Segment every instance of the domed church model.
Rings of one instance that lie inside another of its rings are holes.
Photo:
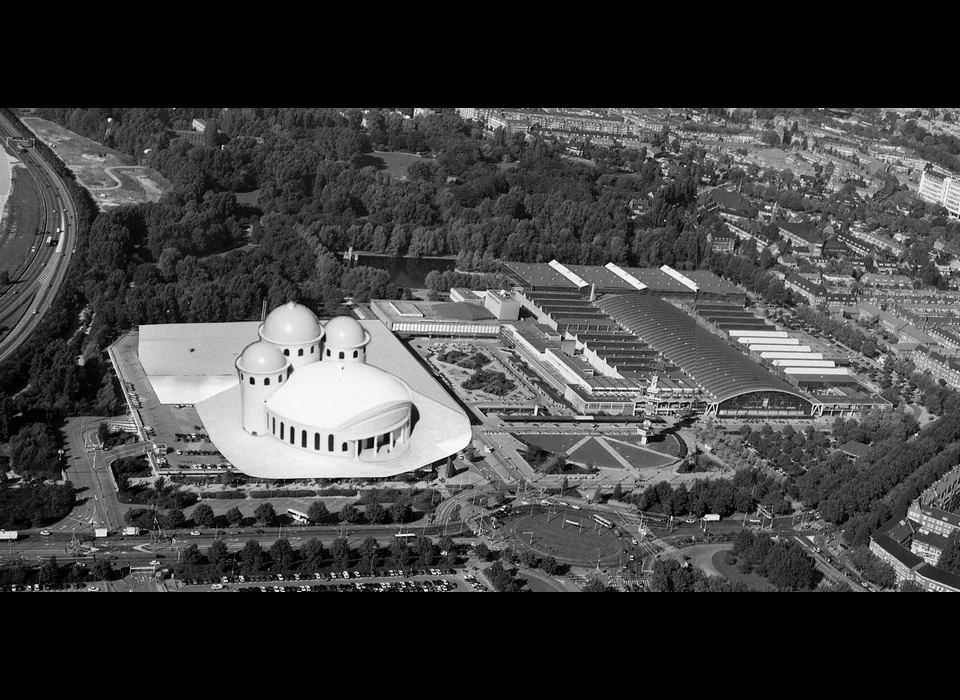
[[[417,358],[378,320],[359,320],[343,315],[322,323],[308,307],[292,301],[273,309],[261,322],[140,326],[139,352],[144,369],[162,404],[192,403],[210,439],[235,469],[258,478],[384,478],[443,463],[471,442],[469,418]]]
[[[272,311],[259,329],[260,340],[249,345],[235,362],[240,383],[243,429],[251,435],[276,440],[295,449],[340,458],[373,460],[390,456],[405,448],[410,433],[413,404],[413,394],[403,381],[378,368],[367,365],[365,349],[371,337],[354,318],[344,316],[336,317],[322,327],[311,311],[302,305],[291,302]]]

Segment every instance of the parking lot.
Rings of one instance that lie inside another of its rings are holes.
[[[379,571],[372,575],[355,571],[299,573],[261,573],[248,576],[228,575],[219,578],[209,577],[198,579],[177,579],[177,590],[187,592],[438,592],[454,592],[485,591],[486,587],[469,574],[460,574],[454,569],[431,568],[406,572],[395,570]]]

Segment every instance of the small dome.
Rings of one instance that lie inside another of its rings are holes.
[[[354,348],[366,345],[370,338],[368,334],[357,320],[348,316],[339,316],[330,320],[324,327],[324,332],[327,345],[339,348]]]
[[[260,329],[260,335],[262,339],[278,345],[296,345],[305,344],[319,340],[323,333],[323,329],[315,314],[308,308],[295,302],[291,301],[286,304],[276,308],[268,314]]]
[[[281,371],[287,366],[288,360],[277,347],[266,342],[256,341],[246,347],[237,360],[237,367],[244,372],[257,373],[273,373]]]

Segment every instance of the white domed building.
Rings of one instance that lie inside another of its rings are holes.
[[[239,470],[253,476],[273,478],[387,477],[440,463],[468,445],[472,436],[466,415],[392,333],[379,320],[360,321],[348,316],[335,317],[323,325],[309,308],[291,301],[271,311],[257,329],[259,338],[245,346],[234,362],[237,384],[195,404],[198,415],[220,452]],[[413,386],[399,376],[410,378]]]

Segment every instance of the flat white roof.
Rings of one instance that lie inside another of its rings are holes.
[[[554,259],[549,262],[549,266],[579,287],[585,287],[590,285],[578,275],[561,263]]]
[[[767,331],[745,330],[730,330],[726,332],[732,337],[748,337],[771,338],[788,338],[789,334],[785,331]]]
[[[647,285],[642,282],[622,268],[612,262],[608,262],[605,266],[606,268],[635,288],[641,291],[647,289]]]
[[[801,341],[797,338],[781,337],[766,337],[745,336],[737,338],[737,342],[746,345],[762,344],[775,345],[799,345]]]
[[[659,269],[663,272],[669,275],[688,288],[693,291],[698,291],[699,287],[695,282],[681,273],[666,265],[662,265]]]
[[[777,359],[772,362],[773,366],[784,367],[836,367],[835,362],[831,360],[826,360],[818,359],[814,360],[800,359]]]
[[[836,367],[832,368],[812,367],[786,367],[782,370],[788,374],[802,375],[807,374],[840,375],[849,376],[850,372],[847,368]]]
[[[761,353],[767,351],[782,351],[787,348],[795,352],[808,352],[812,349],[808,346],[800,346],[765,343],[767,344],[749,345],[749,352],[757,352]]]
[[[760,354],[761,358],[773,360],[776,359],[797,359],[820,360],[824,359],[822,353],[804,352],[800,351],[784,352],[779,352],[774,351],[770,352],[761,352]]]

